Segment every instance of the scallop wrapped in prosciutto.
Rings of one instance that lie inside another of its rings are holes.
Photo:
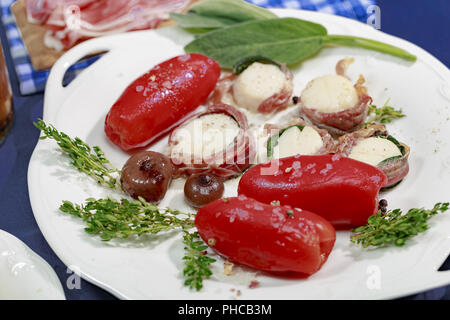
[[[217,87],[209,99],[214,103],[229,103],[248,110],[254,113],[258,113],[267,114],[285,109],[289,105],[293,90],[293,75],[289,69],[283,64],[261,57],[250,57],[244,59],[236,64],[234,68],[234,73],[223,76],[219,81]]]
[[[395,138],[389,135],[384,125],[380,124],[372,124],[365,128],[344,136],[340,137],[338,144],[336,148],[336,153],[375,166],[384,172],[389,180],[385,188],[392,187],[399,183],[409,172],[409,166],[408,159],[410,151],[409,147],[403,143],[398,142]]]
[[[193,174],[210,173],[223,178],[231,178],[241,173],[248,168],[255,158],[255,137],[250,133],[246,116],[232,106],[223,104],[219,104],[211,106],[205,111],[192,116],[184,122],[172,132],[169,138],[169,142],[170,156],[172,163],[176,169],[176,176],[184,175],[188,176]]]
[[[336,67],[337,75],[327,75],[316,78],[310,81],[302,92],[300,98],[300,112],[301,116],[308,120],[313,124],[321,128],[326,129],[335,137],[360,129],[364,124],[368,111],[368,107],[372,99],[367,93],[367,88],[363,85],[365,80],[361,75],[355,85],[351,81],[345,74],[348,65],[353,62],[353,59],[344,59],[339,61]]]
[[[296,155],[319,155],[331,153],[335,145],[332,137],[327,131],[306,123],[303,119],[296,119],[286,126],[281,128],[271,125],[266,126],[266,130],[269,130],[269,136],[265,148],[265,157],[260,157],[266,160],[289,157]]]

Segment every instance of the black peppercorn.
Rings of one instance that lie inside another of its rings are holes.
[[[381,199],[379,202],[379,206],[380,210],[382,208],[387,208],[388,204],[387,200],[385,199]]]

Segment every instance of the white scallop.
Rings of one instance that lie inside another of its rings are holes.
[[[277,66],[270,64],[264,64],[257,62],[252,64],[238,76],[233,86],[233,95],[236,102],[240,107],[245,108],[256,113],[259,106],[264,100],[281,91],[286,84],[286,76]]]
[[[62,286],[56,274],[49,264],[34,252],[21,241],[12,235],[0,229],[0,300],[47,300],[64,300],[65,296]]]
[[[302,104],[307,108],[316,109],[320,111],[329,113],[334,112],[338,112],[355,107],[358,101],[358,95],[354,86],[350,80],[342,76],[336,75],[328,75],[316,78],[310,81],[302,92],[301,97]]]
[[[274,149],[274,158],[282,158],[291,156],[299,154],[304,155],[312,155],[318,152],[323,145],[323,141],[322,138],[317,131],[310,127],[306,125],[301,131],[298,127],[294,126],[285,131],[279,138],[277,144]]]
[[[401,152],[397,146],[391,141],[383,138],[372,137],[370,138],[364,139],[358,142],[351,152],[348,158],[350,158],[370,164],[374,166],[378,165],[382,161],[389,158],[396,156],[402,156]]]
[[[174,133],[174,140],[178,142],[172,147],[171,154],[184,155],[189,159],[192,154],[199,157],[206,158],[218,152],[225,150],[227,146],[231,144],[239,132],[239,125],[232,117],[222,114],[216,113],[204,115],[189,122]]]

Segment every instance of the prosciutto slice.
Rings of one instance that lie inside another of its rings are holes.
[[[281,91],[273,95],[262,102],[258,108],[258,112],[263,113],[268,113],[277,112],[287,108],[290,102],[290,98],[293,92],[293,75],[289,68],[284,64],[280,64],[282,72],[285,74],[286,80],[285,85]]]
[[[305,119],[315,125],[326,130],[334,137],[338,137],[350,132],[352,132],[362,128],[368,113],[368,106],[372,103],[372,99],[368,94],[367,87],[364,86],[365,80],[361,74],[354,85],[358,98],[358,102],[351,108],[336,112],[324,112],[311,107],[306,107],[302,101],[300,101],[300,115]],[[349,79],[346,72],[350,64],[354,62],[354,58],[346,58],[339,61],[336,65],[336,74]]]
[[[28,20],[33,23],[45,23],[52,13],[57,10],[63,12],[64,8],[68,8],[71,6],[77,6],[81,10],[91,3],[95,2],[95,0],[26,0],[26,4],[27,14]]]
[[[289,68],[285,65],[280,63],[280,67],[285,76],[285,84],[280,91],[267,98],[258,106],[257,111],[259,113],[267,114],[280,111],[287,108],[290,103],[290,98],[293,92],[293,75]],[[233,86],[238,76],[232,73],[230,74],[224,74],[219,81],[215,89],[208,100],[209,105],[224,103],[229,104],[238,105],[234,97]]]
[[[389,136],[385,126],[382,124],[372,124],[365,128],[361,129],[355,132],[340,137],[335,149],[335,153],[344,156],[349,156],[352,150],[361,139],[380,136],[385,137]],[[402,156],[380,164],[376,166],[385,173],[388,179],[387,184],[385,188],[393,187],[403,179],[409,173],[409,166],[408,159],[410,152],[410,147],[402,143],[398,143],[402,148]]]
[[[168,12],[175,11],[181,11],[191,0],[167,0],[163,1],[157,0],[76,0],[27,0],[27,12],[29,21],[36,23],[44,24],[49,30],[48,37],[59,42],[64,49],[68,49],[80,41],[94,37],[127,31],[149,29],[157,27],[159,23],[168,18]]]
[[[198,173],[211,173],[226,179],[234,177],[241,173],[252,164],[256,156],[255,139],[250,131],[246,116],[234,107],[224,104],[210,105],[207,110],[193,115],[171,133],[169,140],[169,147],[171,151],[170,157],[174,166],[176,169],[175,176],[187,176]],[[182,155],[172,152],[174,146],[178,143],[175,138],[177,131],[190,121],[202,116],[215,113],[224,114],[233,118],[239,126],[239,132],[232,142],[223,150],[206,157],[195,155]]]

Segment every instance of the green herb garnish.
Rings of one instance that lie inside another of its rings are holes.
[[[263,56],[288,65],[297,63],[315,54],[324,46],[345,46],[358,47],[377,51],[396,56],[409,61],[415,61],[417,57],[404,50],[378,41],[351,36],[335,35],[328,35],[326,28],[320,24],[294,18],[271,18],[273,19],[252,20],[217,29],[196,38],[185,47],[185,52],[195,52],[204,54],[218,61],[223,68],[232,68],[242,57],[255,56]]]
[[[191,233],[184,229],[183,243],[186,246],[184,247],[186,254],[183,258],[185,267],[183,273],[186,279],[184,283],[187,286],[198,291],[202,289],[204,279],[212,275],[212,272],[209,265],[216,261],[216,260],[205,255],[208,247],[200,238],[197,232]]]
[[[401,153],[401,155],[390,157],[385,159],[381,161],[378,165],[381,165],[389,162],[394,160],[403,158],[405,155],[405,147],[401,144],[392,136],[390,135],[386,137],[384,136],[378,136],[377,138],[381,139],[385,139],[390,141],[393,143],[394,143]]]
[[[433,216],[440,212],[448,211],[449,203],[437,203],[431,210],[421,209],[410,209],[407,213],[403,215],[401,210],[397,209],[390,211],[383,215],[380,211],[368,219],[368,223],[364,226],[359,227],[352,230],[351,242],[362,245],[365,248],[372,246],[375,247],[391,245],[399,246],[403,246],[407,240],[416,235],[425,231],[429,228],[427,221]]]
[[[281,65],[275,61],[272,60],[268,58],[261,56],[250,56],[252,57],[247,57],[239,61],[234,65],[233,69],[233,73],[237,75],[241,73],[245,70],[252,64],[255,62],[257,62],[265,64],[271,64],[276,66],[281,69]]]
[[[114,167],[109,160],[106,159],[104,154],[100,147],[96,146],[92,148],[85,142],[78,138],[73,139],[64,133],[58,131],[57,129],[50,125],[46,125],[43,120],[40,119],[33,124],[44,133],[40,138],[42,140],[47,138],[55,140],[60,148],[70,157],[72,165],[80,171],[94,178],[97,182],[99,184],[115,189],[123,191],[119,179],[121,171]]]
[[[382,106],[384,107],[379,108],[375,105],[370,105],[369,108],[368,112],[368,116],[371,116],[366,123],[366,124],[377,123],[383,123],[381,124],[391,123],[393,120],[405,117],[401,109],[398,110],[393,107],[388,105],[390,100],[389,98],[384,105]]]
[[[121,199],[120,201],[112,199],[95,199],[89,198],[84,205],[73,204],[71,201],[64,201],[59,209],[64,212],[80,218],[87,223],[85,230],[87,233],[100,235],[102,240],[108,241],[114,238],[120,238],[124,239],[134,235],[139,236],[146,234],[156,234],[162,231],[168,231],[179,228],[190,228],[194,226],[193,217],[192,215],[168,208],[162,209],[153,204],[149,203],[144,199],[133,200]]]
[[[138,200],[95,199],[91,198],[87,199],[85,204],[81,205],[66,201],[59,207],[60,211],[82,219],[87,224],[85,231],[90,234],[99,235],[103,241],[109,241],[115,238],[125,239],[134,236],[141,236],[147,234],[152,234],[179,229],[183,230],[186,254],[184,258],[185,266],[183,273],[186,278],[185,285],[198,290],[202,288],[202,280],[212,274],[209,265],[216,260],[203,255],[207,247],[200,239],[197,233],[190,233],[186,230],[194,227],[194,215],[167,208],[160,208],[140,197]],[[113,175],[120,175],[120,170],[113,167],[99,147],[90,148],[85,142],[78,138],[73,139],[51,126],[46,125],[42,119],[33,124],[45,134],[39,139],[53,139],[63,151],[67,153],[71,159],[71,164],[79,170],[96,179],[99,184],[123,191],[118,180]]]

